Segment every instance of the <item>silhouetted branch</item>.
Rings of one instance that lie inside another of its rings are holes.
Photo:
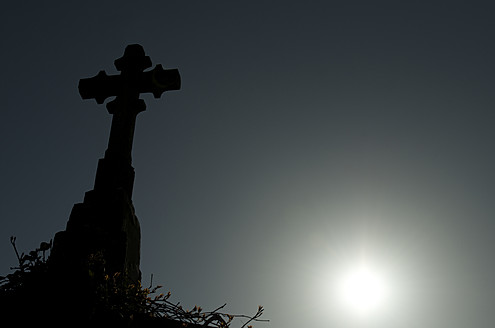
[[[140,320],[136,318],[162,318],[205,327],[222,328],[230,327],[234,319],[248,319],[240,328],[251,327],[247,325],[253,322],[269,322],[261,319],[264,310],[261,305],[253,316],[243,315],[233,315],[222,312],[226,304],[221,305],[212,311],[204,311],[200,306],[195,306],[191,309],[184,309],[180,302],[174,303],[170,301],[171,293],[161,293],[153,297],[162,286],[152,287],[153,277],[152,275],[149,288],[143,288],[140,283],[131,282],[126,275],[119,272],[109,275],[105,273],[105,261],[103,254],[95,253],[88,258],[87,267],[88,277],[92,290],[89,294],[94,295],[90,304],[85,304],[84,298],[79,302],[71,302],[71,306],[77,311],[77,306],[89,306],[92,314],[86,319],[91,320],[104,317],[118,317],[124,320]],[[39,248],[26,254],[19,254],[16,245],[16,237],[10,238],[20,266],[14,268],[16,271],[4,277],[0,277],[0,300],[4,302],[9,300],[13,294],[29,300],[34,289],[51,284],[56,284],[59,280],[50,280],[49,260],[46,256],[45,252],[51,249],[52,241],[41,243]],[[56,295],[58,301],[63,302],[64,293]]]

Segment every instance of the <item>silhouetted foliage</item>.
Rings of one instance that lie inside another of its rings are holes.
[[[0,275],[0,290],[2,294],[17,293],[29,287],[32,287],[33,284],[40,283],[48,275],[48,265],[46,253],[51,249],[52,241],[48,243],[44,242],[41,243],[39,248],[26,254],[25,253],[19,254],[15,243],[17,238],[11,236],[10,241],[14,249],[18,262],[18,266],[9,268],[16,271],[4,277]]]
[[[162,286],[152,287],[152,280],[148,288],[143,288],[140,282],[134,283],[121,273],[106,273],[105,259],[101,253],[93,254],[88,258],[86,283],[76,284],[71,277],[62,277],[53,272],[47,254],[51,250],[52,242],[44,242],[36,249],[26,254],[19,254],[16,245],[16,237],[11,237],[11,243],[17,256],[18,266],[11,268],[14,272],[0,278],[0,306],[10,318],[25,320],[31,319],[40,322],[41,318],[72,319],[77,318],[78,322],[92,323],[97,322],[116,322],[129,326],[141,326],[147,322],[166,327],[230,327],[235,318],[247,320],[241,327],[242,328],[254,321],[268,321],[259,319],[263,313],[263,307],[259,306],[257,311],[253,316],[233,315],[221,312],[224,308],[225,304],[212,311],[204,311],[200,306],[195,306],[191,309],[184,309],[181,305],[170,301],[171,293],[156,293]]]

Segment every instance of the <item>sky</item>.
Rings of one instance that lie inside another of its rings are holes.
[[[112,118],[103,105],[79,98],[78,79],[95,76],[100,70],[116,75],[113,63],[129,44],[140,43],[155,65],[180,69],[182,90],[166,92],[160,100],[143,94],[148,109],[137,118],[132,161],[136,172],[133,201],[142,228],[141,269],[145,286],[152,280],[188,308],[200,304],[206,311],[227,303],[225,312],[252,315],[261,304],[269,321],[256,327],[309,327],[456,328],[493,326],[495,287],[494,197],[495,83],[495,5],[486,1],[202,1],[118,1],[53,2],[19,1],[4,4],[0,13],[1,52],[0,189],[0,274],[6,274],[17,262],[8,238],[15,234],[20,251],[30,251],[64,228],[73,205],[80,202],[93,185],[98,159],[104,156]],[[338,293],[340,282],[363,263],[379,276],[387,292],[379,306],[365,314],[353,311]]]

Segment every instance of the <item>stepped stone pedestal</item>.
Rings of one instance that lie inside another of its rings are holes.
[[[110,189],[94,187],[96,189],[86,192],[84,202],[74,205],[65,231],[58,232],[55,237],[51,258],[58,263],[71,269],[87,267],[87,262],[90,256],[95,255],[102,256],[105,262],[106,269],[109,274],[117,272],[125,273],[127,277],[136,282],[141,279],[140,266],[140,225],[133,206],[131,198],[124,188],[118,188]],[[99,171],[106,160],[102,159],[99,163]]]

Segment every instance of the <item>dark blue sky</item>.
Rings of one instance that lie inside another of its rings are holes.
[[[82,201],[85,192],[92,189],[97,162],[106,149],[111,119],[103,105],[81,100],[77,89],[78,79],[93,76],[100,70],[116,74],[113,62],[129,43],[141,43],[154,63],[181,70],[182,91],[165,93],[160,100],[146,95],[147,111],[138,115],[132,159],[136,172],[134,203],[142,227],[142,273],[147,284],[150,274],[185,305],[213,309],[227,301],[227,312],[254,313],[259,303],[266,307],[267,327],[423,327],[456,328],[493,326],[495,261],[493,255],[495,163],[494,144],[495,6],[486,1],[382,1],[222,1],[142,2],[120,1],[118,5],[98,1],[47,3],[30,1],[4,5],[0,14],[2,49],[0,144],[2,154],[1,183],[0,275],[16,262],[8,237],[16,234],[19,248],[28,251],[64,228],[73,204]],[[364,256],[386,276],[392,294],[379,313],[360,322],[340,308],[332,287],[340,273]]]

